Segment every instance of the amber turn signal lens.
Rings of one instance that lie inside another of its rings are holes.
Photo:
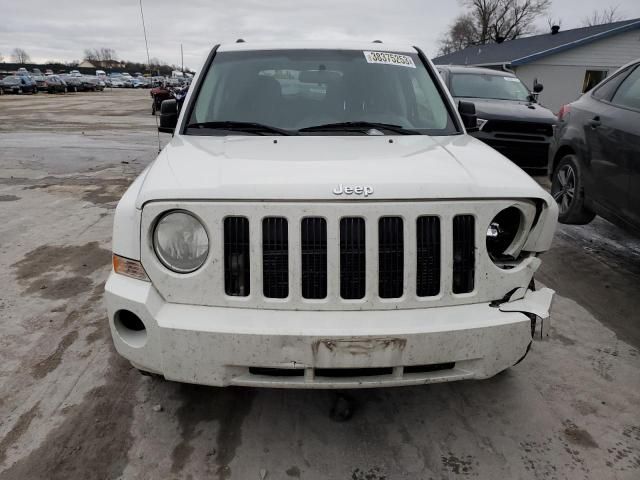
[[[113,254],[112,258],[113,268],[114,272],[133,278],[144,281],[150,281],[143,267],[139,261],[133,260]]]

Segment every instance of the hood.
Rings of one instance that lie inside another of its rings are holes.
[[[509,120],[527,122],[538,122],[548,124],[553,124],[557,122],[557,117],[548,109],[536,103],[521,101],[500,100],[476,98],[456,98],[458,100],[474,103],[476,108],[476,112],[479,118],[490,120],[494,119],[499,120]]]
[[[491,198],[545,198],[549,196],[528,175],[500,154],[483,143],[467,135],[442,137],[416,136],[189,136],[176,135],[149,168],[136,203],[139,209],[147,202],[157,200],[292,200],[357,201]],[[365,186],[374,189],[369,196],[343,195],[337,196],[332,191],[340,186]]]

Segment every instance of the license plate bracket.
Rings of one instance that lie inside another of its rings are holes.
[[[314,363],[316,368],[359,368],[392,367],[402,365],[402,358],[406,343],[406,339],[398,338],[350,338],[348,339],[330,339],[320,340],[314,343]]]

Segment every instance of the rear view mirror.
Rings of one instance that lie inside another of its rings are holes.
[[[328,83],[340,80],[342,78],[342,74],[338,71],[324,70],[308,70],[300,72],[298,79],[300,82],[304,83],[321,84]]]
[[[458,111],[461,117],[464,126],[468,133],[474,132],[478,131],[477,118],[475,104],[471,102],[466,102],[460,101],[458,104]]]
[[[158,128],[159,131],[163,133],[169,133],[173,134],[175,130],[177,124],[178,114],[177,101],[174,99],[170,99],[168,100],[164,100],[161,104],[160,125]]]

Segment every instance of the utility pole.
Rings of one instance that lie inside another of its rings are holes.
[[[183,75],[184,75],[184,59],[183,50],[183,46],[181,43],[181,67]]]

